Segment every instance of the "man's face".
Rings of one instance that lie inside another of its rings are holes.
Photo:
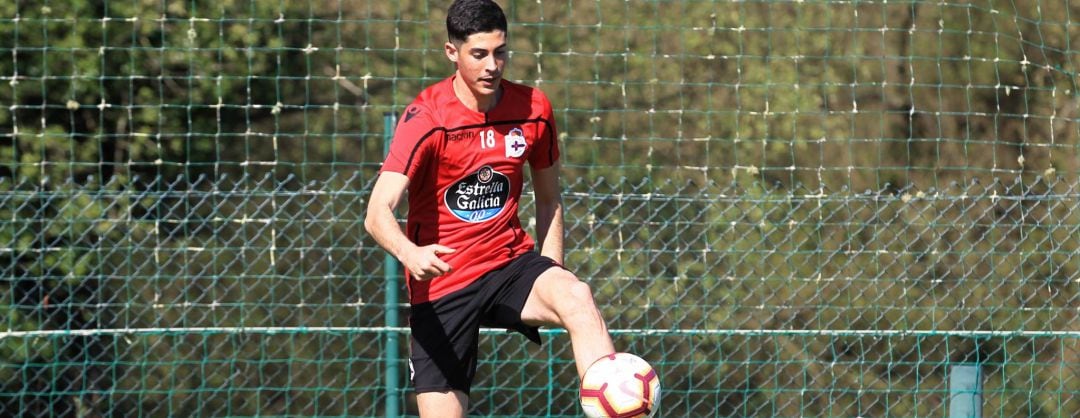
[[[502,31],[495,31],[471,34],[460,46],[450,42],[446,43],[446,53],[449,59],[457,64],[459,76],[469,88],[474,95],[480,97],[493,95],[499,85],[508,56],[508,48],[506,44],[506,34]]]

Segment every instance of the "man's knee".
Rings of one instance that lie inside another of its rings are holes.
[[[574,280],[567,283],[566,287],[561,290],[556,309],[559,316],[563,319],[564,325],[568,328],[579,326],[590,327],[596,320],[597,312],[597,308],[594,301],[590,285],[574,278]]]
[[[592,309],[594,306],[592,291],[590,285],[574,278],[574,280],[567,290],[567,294],[573,303],[573,306],[577,306],[586,307]]]
[[[537,281],[534,291],[537,297],[538,307],[544,307],[540,311],[530,310],[533,319],[538,319],[567,328],[583,329],[592,327],[592,322],[596,322],[597,310],[590,286],[576,277],[573,273],[563,269],[552,269],[544,273],[542,280]]]
[[[546,274],[550,274],[549,280],[543,281],[546,288],[544,292],[548,294],[555,309],[559,311],[576,308],[586,304],[592,309],[593,301],[591,287],[586,283],[580,280],[572,273],[563,269],[552,269]]]

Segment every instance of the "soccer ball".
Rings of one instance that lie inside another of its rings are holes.
[[[580,394],[580,401],[586,416],[592,418],[645,418],[653,416],[656,412],[660,397],[660,383],[657,374],[648,362],[637,356],[627,353],[613,353],[594,362],[587,370],[583,379]]]

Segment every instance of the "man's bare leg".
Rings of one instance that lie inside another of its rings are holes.
[[[522,321],[532,326],[555,326],[567,329],[570,336],[577,370],[579,378],[583,377],[586,369],[596,360],[615,351],[610,335],[592,296],[590,287],[568,271],[559,267],[553,267],[541,274],[536,280],[532,290],[522,310]]]
[[[448,391],[446,392],[425,392],[417,395],[417,400],[420,417],[427,418],[465,418],[469,400],[467,396],[462,392],[458,391]]]

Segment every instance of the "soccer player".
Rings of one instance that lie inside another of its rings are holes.
[[[563,208],[561,203],[559,149],[551,104],[540,90],[501,79],[508,59],[507,21],[500,7],[491,0],[457,0],[449,8],[446,23],[449,41],[444,44],[446,57],[457,67],[453,75],[426,88],[404,111],[368,204],[365,227],[378,243],[401,262],[406,271],[411,306],[410,325],[412,331],[410,365],[421,417],[464,417],[468,409],[468,394],[476,370],[479,332],[481,325],[518,331],[540,345],[539,326],[563,327],[569,332],[579,379],[591,362],[614,351],[612,341],[587,284],[563,267]],[[530,169],[536,209],[536,240],[524,231],[517,212],[526,162]],[[393,213],[407,190],[409,209],[404,233]]]

